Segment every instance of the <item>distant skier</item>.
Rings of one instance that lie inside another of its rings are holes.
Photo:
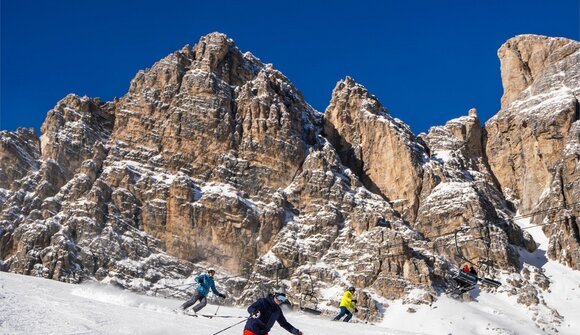
[[[267,335],[276,321],[281,326],[289,332],[296,335],[303,335],[303,333],[292,325],[286,320],[280,307],[280,305],[286,301],[286,296],[285,291],[283,288],[265,298],[261,298],[248,307],[247,311],[251,314],[247,321],[244,330],[243,335]]]
[[[470,271],[470,270],[469,266],[466,262],[463,267],[462,271],[466,273],[469,273]]]
[[[358,301],[356,299],[352,299],[354,294],[356,290],[352,285],[344,294],[339,305],[340,309],[340,313],[332,320],[336,321],[340,320],[345,314],[347,317],[342,321],[349,322],[353,315],[352,312],[359,312],[355,305]]]
[[[222,298],[226,298],[225,294],[221,293],[216,289],[214,281],[215,270],[213,268],[209,268],[206,274],[199,275],[195,278],[195,282],[199,284],[195,292],[190,299],[181,306],[182,310],[184,310],[193,305],[199,301],[197,305],[193,307],[193,311],[196,313],[207,305],[207,296],[209,293],[210,288],[214,294]]]
[[[469,271],[469,273],[477,277],[478,275],[477,271],[476,270],[473,266],[470,266]]]

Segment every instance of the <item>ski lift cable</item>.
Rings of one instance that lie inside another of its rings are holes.
[[[575,207],[580,205],[580,201],[572,203],[556,207],[553,207],[537,211],[513,217],[513,220],[516,220],[533,216],[540,213],[548,212],[548,211],[564,209],[569,209],[569,207]]]
[[[424,248],[423,250],[436,251],[438,247],[436,240],[441,237],[454,236],[458,233],[467,231],[473,228],[478,228],[481,226],[488,226],[492,224],[486,224],[484,225],[480,225],[473,227],[466,227],[457,229],[452,232],[430,236],[430,238],[433,242],[433,246]],[[486,237],[479,235],[481,236],[473,236],[462,240],[462,242],[467,242],[481,240],[490,242],[490,238]],[[410,245],[415,241],[408,241],[394,244],[391,244],[381,250],[392,249],[399,246]],[[240,275],[228,276],[221,278],[223,280],[237,278],[248,278],[257,273],[258,272],[253,272],[248,275]],[[277,273],[280,270],[286,269],[290,270],[299,268],[300,266],[284,266],[276,268]],[[387,258],[404,256],[410,253],[398,253],[400,254],[385,255],[382,257],[387,257]],[[534,227],[547,225],[552,224],[559,221],[554,221],[549,223],[545,224],[522,228],[520,229],[529,229]],[[431,242],[427,241],[421,240],[423,242]],[[449,245],[452,242],[448,242]],[[419,247],[416,244],[415,247]]]
[[[453,235],[456,249],[456,255],[467,262],[476,266],[487,275],[489,271],[489,268],[494,269],[494,263],[492,258],[490,258],[491,244],[491,233],[490,229],[491,223],[484,224],[480,224],[472,227],[466,227],[457,229],[452,232],[438,235],[430,236],[430,241],[421,241],[424,242],[433,242],[432,246],[422,249],[425,250],[435,251],[437,246],[436,239]],[[483,261],[480,260],[477,264],[472,260],[467,258],[461,251],[458,241],[458,233],[469,231],[472,229],[478,229],[480,234],[476,237],[472,237],[464,240],[461,242],[466,242],[478,240],[484,241],[485,257]],[[512,219],[517,219],[552,210],[567,208],[570,206],[580,204],[580,202],[576,202],[568,205],[551,208],[526,214],[527,215],[515,217]],[[278,285],[279,279],[279,271],[284,269],[288,270],[292,269],[296,269],[300,266],[286,266],[282,264],[282,267],[278,267],[276,270],[276,282]],[[408,245],[413,246],[413,241],[408,240],[404,242],[390,245],[383,249],[391,249],[398,246]],[[529,229],[534,227],[543,226],[560,222],[570,218],[560,220],[554,221],[545,224],[522,228],[520,229]],[[389,258],[394,257],[408,256],[410,253],[398,253],[400,254],[384,255],[383,257]],[[224,279],[243,277],[245,277],[241,275],[239,276],[233,276],[225,277]],[[310,272],[306,272],[310,278],[312,289],[313,287],[312,279],[310,276]],[[486,279],[489,281],[493,282],[493,280]]]
[[[564,218],[557,220],[553,220],[549,222],[541,224],[534,225],[526,227],[520,228],[523,230],[531,229],[533,228],[545,226],[551,225],[557,223],[564,222],[571,218],[569,217],[565,218]]]
[[[429,237],[432,239],[436,239],[440,237],[451,236],[456,234],[456,232],[466,231],[474,228],[478,228],[479,226],[467,228],[460,228],[452,232],[431,236]],[[408,245],[414,241],[407,241],[401,243],[391,244],[381,250],[386,250],[396,248],[394,247]],[[465,242],[480,240],[488,240],[490,239],[482,236],[476,236],[471,238],[466,239],[462,241]],[[296,269],[301,266],[287,266],[283,265],[283,266],[276,269],[278,271],[284,269]],[[429,247],[421,247],[425,250],[435,251],[438,247],[435,242],[433,246]],[[407,255],[410,253],[399,253],[401,254],[385,255],[383,257],[395,257]],[[232,276],[226,277],[224,279],[228,278],[241,277],[243,276]],[[421,240],[423,242],[431,242],[427,241]],[[415,248],[420,246],[414,245]]]
[[[279,271],[284,269],[288,270],[295,269],[299,268],[301,266],[286,266],[282,265],[282,267],[276,267],[277,276],[276,281],[279,286],[279,279],[278,275]],[[260,273],[256,272],[253,272],[249,275],[245,275],[229,276],[221,278],[222,280],[234,278],[249,278]],[[441,234],[431,237],[433,238],[453,235],[461,231],[466,231],[471,228],[460,228],[455,231],[450,233]],[[398,257],[409,256],[408,252],[404,253],[400,253],[388,255],[384,255],[383,258],[391,258]],[[423,250],[427,251],[436,251],[438,246],[434,243],[433,245],[429,247],[423,248]],[[472,241],[477,240],[484,240],[485,238],[478,236],[476,237],[472,237],[468,239],[464,240],[464,242]],[[303,272],[309,276],[312,282],[312,279],[310,273],[311,270]],[[391,249],[397,245],[391,245],[385,249]],[[415,250],[412,250],[412,254],[419,253]],[[313,290],[313,283],[311,282],[310,284]],[[397,244],[398,245],[402,245],[405,243]]]
[[[454,236],[458,233],[467,231],[473,228],[478,228],[481,226],[488,226],[492,224],[481,225],[467,228],[467,227],[454,230],[453,232],[430,236],[434,246],[424,248],[424,250],[436,251],[438,247],[436,239],[441,237]],[[479,235],[481,236],[473,236],[462,240],[462,242],[469,242],[481,240],[491,243],[491,238]],[[391,244],[381,250],[386,250],[401,246],[407,245],[414,246],[409,244],[415,241],[406,241],[401,243]],[[529,229],[536,227],[544,226],[549,225],[567,220],[565,219],[560,220],[552,221],[548,223],[521,228],[522,230]],[[257,273],[258,272],[253,272],[248,275],[242,275],[228,276],[221,278],[223,280],[235,278],[248,278]],[[383,255],[384,258],[399,257],[409,255],[409,253],[399,253],[397,254],[388,255]],[[299,268],[301,266],[284,266],[277,268],[277,270],[288,269],[288,270],[295,269]],[[465,260],[472,264],[476,265],[476,263]],[[431,242],[429,241],[420,240],[423,242]],[[447,244],[453,243],[450,240]],[[419,247],[416,244],[415,247]]]
[[[468,242],[472,241],[483,240],[486,245],[486,259],[490,259],[491,232],[488,230],[492,223],[488,223],[479,225],[471,227],[460,228],[448,233],[434,235],[429,237],[430,241],[420,240],[420,242],[434,242],[431,247],[424,248],[423,250],[436,251],[437,247],[436,239],[449,236],[454,236],[456,251],[461,250],[458,246],[457,235],[458,233],[467,231],[471,229],[486,229],[485,238],[481,232],[479,237],[472,237],[462,240],[462,242]],[[512,219],[516,220],[552,210],[568,209],[570,207],[576,207],[576,205],[580,205],[580,201],[561,206],[549,208],[519,216],[513,217]],[[407,245],[413,247],[414,241],[407,240],[404,242],[388,245],[384,250],[392,249],[396,247]],[[523,230],[554,224],[567,220],[568,218],[558,220],[553,220],[547,223],[521,228]],[[221,278],[223,280],[237,278],[249,278],[258,272],[253,272],[248,275],[242,275],[228,276]],[[400,254],[384,255],[383,257],[388,258],[406,256],[410,253],[398,253]],[[463,254],[458,252],[458,256],[470,264],[477,265],[473,260],[467,259]],[[296,269],[301,266],[284,266],[282,267],[277,269],[277,276],[279,270],[286,269]],[[138,229],[123,222],[117,222],[127,226],[132,230],[138,230]],[[152,238],[158,241],[158,239],[151,237]]]
[[[433,241],[439,238],[448,236],[455,235],[457,231],[466,231],[470,229],[478,228],[481,229],[485,228],[486,232],[487,240],[491,241],[491,233],[489,227],[494,224],[489,223],[485,223],[487,224],[482,224],[471,227],[459,228],[451,232],[437,235],[430,236],[429,239]],[[554,207],[520,216],[515,217],[511,218],[515,220],[525,217],[548,211],[552,210],[563,209],[572,206],[580,205],[580,201],[576,202],[562,206]],[[387,249],[393,248],[399,246],[407,245],[411,242],[412,243],[414,241],[412,241],[408,241],[389,245]],[[547,225],[564,221],[562,220],[556,220],[548,223],[536,226]],[[478,238],[468,239],[464,241],[468,241],[480,239],[485,239],[481,236]],[[523,229],[528,229],[533,227],[520,228]],[[429,241],[421,240],[421,242],[431,242]]]

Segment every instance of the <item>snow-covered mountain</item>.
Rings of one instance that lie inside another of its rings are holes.
[[[92,280],[150,294],[175,292],[167,284],[183,281],[211,266],[218,267],[229,304],[244,305],[278,285],[286,286],[295,305],[306,304],[305,293],[314,293],[316,309],[334,311],[336,295],[348,285],[358,286],[359,319],[379,323],[403,309],[419,313],[447,301],[444,292],[454,284],[450,277],[464,261],[474,262],[483,277],[497,278],[503,285],[498,288],[482,286],[471,294],[478,312],[507,301],[539,329],[564,331],[570,318],[551,294],[559,281],[542,273],[545,263],[530,261],[544,233],[533,236],[517,224],[519,218],[528,218],[549,236],[544,245],[547,256],[576,271],[580,269],[579,177],[580,137],[579,71],[580,42],[525,34],[509,40],[499,51],[505,93],[499,113],[482,126],[475,110],[416,136],[405,123],[392,115],[366,88],[349,77],[337,83],[325,114],[315,111],[285,76],[247,51],[243,54],[225,34],[212,33],[172,54],[135,76],[125,97],[109,102],[69,94],[49,111],[40,136],[28,129],[0,133],[0,270],[76,283]]]

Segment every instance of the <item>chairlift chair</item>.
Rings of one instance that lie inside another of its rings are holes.
[[[307,292],[302,294],[300,302],[300,308],[302,311],[316,315],[320,315],[323,311],[318,310],[318,300],[311,292]]]
[[[478,282],[486,286],[489,286],[495,288],[500,287],[502,283],[493,279],[485,277],[493,267],[493,261],[490,257],[490,246],[491,242],[489,229],[488,225],[483,225],[479,227],[481,238],[484,241],[485,253],[486,258],[482,259],[476,264],[471,260],[464,256],[459,246],[457,234],[472,228],[465,228],[456,230],[454,234],[456,251],[457,256],[469,264],[477,266],[479,271],[485,276],[479,277],[473,274],[464,272],[460,270],[452,276],[450,281],[455,284],[447,293],[453,297],[458,297],[465,293],[470,291],[476,287]]]
[[[501,282],[495,280],[490,278],[486,278],[491,272],[491,270],[494,270],[494,262],[490,255],[491,235],[489,229],[489,224],[484,225],[480,225],[480,235],[482,235],[478,238],[484,241],[485,254],[485,258],[480,258],[477,264],[473,261],[465,257],[459,247],[457,233],[468,230],[472,228],[465,228],[456,230],[454,234],[455,239],[455,243],[456,253],[458,257],[469,264],[474,265],[478,268],[479,276],[475,276],[483,283],[495,287],[501,286]]]
[[[308,271],[307,273],[309,280],[309,287],[302,293],[300,301],[300,309],[305,312],[316,315],[319,315],[323,312],[318,309],[318,303],[319,303],[318,299],[315,295],[314,288],[314,283],[310,273]],[[304,286],[300,285],[301,289]]]
[[[477,286],[478,277],[472,274],[464,272],[460,270],[449,279],[454,284],[446,293],[454,298],[460,298],[463,294],[472,290]]]

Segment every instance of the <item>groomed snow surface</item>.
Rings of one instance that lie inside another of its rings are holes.
[[[193,317],[172,312],[184,301],[141,295],[98,283],[87,283],[79,285],[67,284],[45,279],[0,272],[0,334],[180,334],[211,335],[242,320],[247,315],[245,308],[209,305],[200,314],[234,316],[232,318],[215,318]],[[301,313],[286,313],[287,320],[307,335],[341,335],[366,334],[370,335],[409,334],[549,334],[537,328],[532,320],[532,313],[516,302],[516,298],[505,293],[491,294],[477,290],[472,292],[473,301],[461,302],[442,296],[431,306],[416,306],[404,305],[400,302],[388,302],[384,322],[376,324],[332,322],[329,315],[318,317]],[[557,334],[571,335],[580,333],[580,273],[546,259],[544,255],[547,240],[539,227],[528,230],[540,244],[540,249],[532,254],[521,254],[526,263],[542,266],[551,282],[550,291],[543,296],[550,307],[557,309],[564,318]],[[242,323],[219,334],[242,334],[244,328]],[[269,335],[289,334],[276,324]]]

